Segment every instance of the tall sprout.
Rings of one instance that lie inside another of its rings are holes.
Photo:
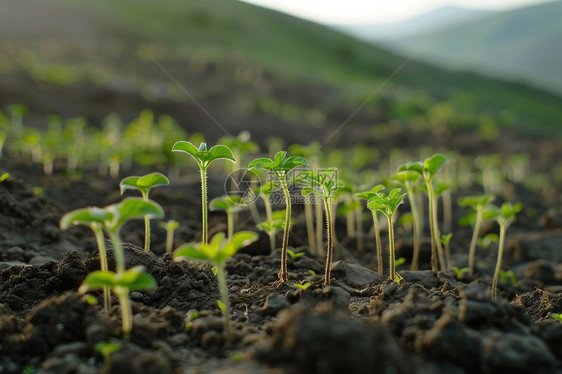
[[[387,217],[388,223],[389,247],[389,279],[398,282],[399,280],[396,274],[396,267],[395,256],[394,239],[393,217],[396,212],[399,205],[402,204],[405,193],[401,193],[401,188],[391,190],[387,195],[381,192],[370,198],[367,205],[369,209],[376,211],[380,211]]]
[[[419,266],[419,257],[421,242],[422,228],[422,218],[419,211],[419,207],[416,195],[416,190],[419,185],[420,176],[417,172],[411,171],[402,171],[393,176],[393,180],[397,181],[400,185],[406,189],[410,205],[413,224],[413,255],[412,259],[411,270],[417,270]]]
[[[216,145],[207,150],[207,144],[202,142],[198,148],[188,141],[178,141],[172,146],[172,151],[179,152],[183,152],[188,154],[194,158],[200,170],[201,180],[202,208],[202,243],[208,243],[208,209],[207,186],[207,169],[212,162],[219,159],[224,159],[235,162],[232,152],[226,145]]]
[[[306,170],[303,172],[302,179],[307,185],[302,190],[303,195],[315,194],[323,200],[326,214],[327,237],[326,258],[324,284],[325,286],[329,285],[331,277],[331,270],[333,257],[334,241],[334,237],[332,221],[332,212],[331,207],[336,189],[340,188],[344,184],[337,179],[337,168],[328,168],[320,174],[313,170]]]
[[[494,201],[495,197],[489,193],[484,195],[475,195],[463,197],[459,199],[458,204],[462,207],[468,206],[475,210],[476,214],[476,218],[474,226],[474,229],[469,249],[468,264],[470,275],[474,274],[475,251],[479,236],[482,224],[485,219],[493,219],[495,216],[495,212],[485,208]]]
[[[414,171],[421,175],[424,181],[427,190],[428,198],[429,217],[431,237],[431,263],[433,271],[438,271],[438,260],[441,266],[441,270],[445,272],[446,266],[443,250],[440,239],[440,235],[438,226],[437,211],[433,184],[432,180],[435,175],[447,161],[447,158],[441,154],[435,154],[422,161],[407,163],[399,167],[398,171]]]
[[[504,203],[498,211],[496,219],[500,227],[499,241],[498,248],[498,253],[496,265],[492,285],[492,300],[496,300],[497,289],[497,285],[498,281],[501,271],[501,267],[504,247],[505,245],[505,236],[506,232],[510,225],[514,222],[516,214],[521,210],[522,206],[520,203],[513,204],[509,203]]]
[[[284,231],[281,256],[281,269],[279,273],[279,278],[281,282],[288,281],[287,260],[287,251],[291,219],[291,204],[290,193],[288,188],[287,177],[290,171],[299,166],[307,166],[308,164],[307,160],[302,157],[290,156],[289,157],[285,151],[276,152],[274,159],[266,158],[259,158],[250,162],[248,166],[249,169],[263,169],[273,174],[280,183],[286,200],[286,212],[284,226]]]
[[[383,275],[383,265],[382,244],[381,242],[379,226],[377,214],[377,210],[371,210],[373,221],[375,233],[375,243],[376,247],[377,259],[378,270],[379,274]],[[367,201],[367,202],[378,193],[386,187],[381,184],[375,186],[370,190],[357,193],[354,194],[354,197],[358,199],[363,199]]]

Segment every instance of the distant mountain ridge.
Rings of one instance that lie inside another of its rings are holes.
[[[445,67],[457,69],[467,69],[480,73],[509,80],[519,81],[560,94],[562,90],[562,1],[554,1],[537,5],[500,13],[491,14],[462,24],[445,27],[426,33],[421,33],[404,38],[389,40],[385,45],[389,48],[412,57]]]
[[[416,36],[420,33],[429,33],[457,25],[476,20],[494,13],[486,10],[468,8],[456,6],[445,6],[425,14],[401,22],[386,24],[372,23],[348,25],[333,25],[334,28],[366,41],[387,42],[397,39],[402,39]]]

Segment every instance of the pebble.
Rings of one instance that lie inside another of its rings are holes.
[[[353,288],[361,289],[368,285],[384,282],[384,277],[374,271],[356,263],[347,263],[342,261],[338,261],[333,264],[332,271],[332,276]]]
[[[264,315],[276,315],[279,311],[284,309],[290,307],[290,303],[285,296],[274,293],[269,293],[264,304],[260,311]]]

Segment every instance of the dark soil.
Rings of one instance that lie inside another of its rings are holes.
[[[102,206],[119,200],[117,181],[86,172],[81,178],[67,178],[62,172],[43,178],[39,168],[22,160],[10,159],[2,164],[14,176],[0,185],[0,373],[199,373],[203,372],[236,373],[553,373],[562,371],[562,324],[548,316],[562,311],[562,288],[560,211],[539,206],[541,213],[533,221],[523,216],[508,232],[508,244],[503,269],[513,269],[518,277],[515,285],[500,283],[498,301],[490,301],[490,285],[496,251],[478,249],[478,272],[474,278],[465,276],[458,281],[454,273],[434,273],[429,270],[429,255],[424,244],[421,271],[398,270],[404,280],[401,285],[387,280],[369,268],[375,268],[372,242],[366,246],[366,253],[356,253],[353,242],[345,237],[338,249],[332,284],[323,288],[318,282],[323,271],[323,259],[315,259],[304,246],[305,231],[299,224],[303,212],[296,208],[297,223],[293,231],[291,244],[307,254],[289,262],[290,282],[278,286],[279,251],[269,254],[266,236],[227,262],[234,331],[230,346],[224,345],[222,315],[215,301],[219,298],[216,280],[209,266],[188,262],[176,262],[163,251],[164,231],[153,224],[154,254],[145,254],[133,244],[126,244],[128,266],[143,264],[159,284],[155,290],[132,292],[134,328],[129,341],[121,337],[119,306],[114,297],[109,315],[101,309],[101,293],[93,292],[99,303],[93,305],[77,290],[88,272],[99,268],[93,234],[87,229],[58,230],[58,219],[68,210],[89,205]],[[196,240],[199,234],[198,179],[177,179],[168,187],[154,190],[153,199],[161,203],[168,217],[182,222],[175,244]],[[458,244],[453,246],[453,264],[464,268],[470,229],[456,228]],[[143,239],[143,224],[131,221],[121,233],[125,241],[140,244]],[[97,342],[118,342],[122,346],[106,363],[94,347]],[[408,257],[411,246],[408,233],[399,236],[399,255]],[[209,221],[213,232],[225,229],[224,216],[214,213]],[[220,176],[211,176],[210,196],[220,195]],[[252,229],[252,221],[242,213],[240,227]],[[314,285],[303,291],[292,286],[309,280]],[[29,185],[42,185],[42,195],[32,191]],[[338,237],[344,238],[343,222],[338,222]],[[198,318],[190,318],[195,310]]]

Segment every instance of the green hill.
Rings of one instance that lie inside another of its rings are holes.
[[[396,119],[406,122],[423,115],[429,123],[433,120],[428,114],[434,105],[448,106],[446,123],[458,126],[476,126],[485,118],[493,118],[500,124],[512,124],[529,132],[562,133],[562,108],[559,97],[530,87],[481,77],[470,73],[449,71],[426,64],[410,61],[387,83],[383,84],[407,59],[378,47],[358,41],[325,27],[277,12],[232,0],[165,0],[156,2],[151,0],[96,0],[55,0],[41,5],[29,0],[0,0],[0,4],[9,5],[12,12],[0,14],[1,29],[18,30],[13,9],[21,9],[20,13],[29,29],[37,21],[50,27],[26,33],[26,39],[42,40],[56,37],[58,44],[73,43],[84,34],[90,47],[69,53],[67,64],[73,69],[86,68],[91,61],[98,61],[93,75],[116,76],[110,82],[122,80],[123,72],[130,73],[140,80],[148,77],[146,63],[154,69],[150,56],[164,62],[179,80],[186,71],[186,61],[204,59],[226,65],[236,61],[280,74],[288,81],[325,87],[332,97],[336,96],[344,114],[333,120],[339,123],[372,93],[376,93],[363,111],[377,115],[365,115],[364,121],[388,121]],[[290,99],[292,95],[285,93],[291,105],[305,107],[308,103]],[[202,79],[194,83],[203,90],[210,85]],[[323,105],[323,99],[311,97],[317,107]],[[221,93],[234,98],[238,96],[236,91]],[[12,32],[8,38],[16,39],[20,36]],[[58,59],[57,64],[65,64],[64,60]],[[170,81],[160,73],[162,79]]]
[[[405,53],[443,66],[468,68],[472,70],[507,79],[523,81],[535,86],[545,88],[562,94],[562,23],[560,19],[562,12],[562,2],[555,1],[507,12],[493,14],[474,21],[446,28],[393,42],[393,46]]]

